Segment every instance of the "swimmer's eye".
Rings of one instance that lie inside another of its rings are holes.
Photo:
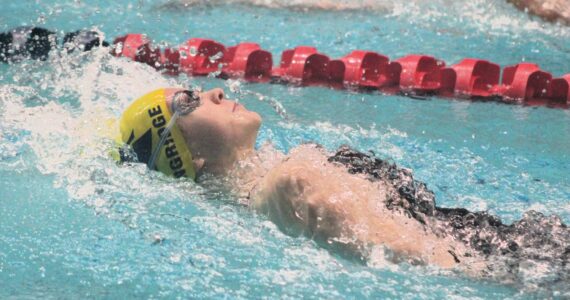
[[[192,112],[200,106],[200,99],[198,91],[187,90],[183,90],[175,93],[173,100],[173,111],[177,112],[181,115],[185,115]]]

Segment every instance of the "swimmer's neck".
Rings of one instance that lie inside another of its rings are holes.
[[[251,160],[251,158],[256,156],[257,150],[245,148],[243,149],[238,149],[229,154],[219,155],[215,158],[197,155],[197,156],[194,160],[194,165],[199,175],[208,174],[218,177],[228,177],[237,167],[238,169],[242,162]]]
[[[251,192],[266,175],[287,157],[284,153],[276,149],[270,144],[263,144],[258,150],[252,149],[241,151],[232,165],[219,174],[224,178],[224,185],[243,199],[248,198]]]

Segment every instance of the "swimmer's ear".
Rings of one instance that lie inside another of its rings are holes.
[[[205,160],[202,158],[197,158],[193,159],[193,161],[194,169],[197,175],[198,174],[199,174],[201,170],[204,165]]]

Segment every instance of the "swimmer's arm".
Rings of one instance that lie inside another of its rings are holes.
[[[400,222],[389,216],[384,216],[370,208],[370,201],[376,201],[365,185],[370,183],[345,173],[339,175],[314,168],[310,163],[299,160],[290,160],[273,169],[260,183],[258,189],[252,198],[254,207],[259,211],[265,214],[284,231],[293,234],[304,234],[320,242],[328,242],[343,243],[344,248],[358,252],[364,247],[370,245],[384,245],[396,254],[394,260],[405,257],[412,257],[443,267],[451,267],[455,265],[454,257],[448,251],[446,245],[432,235],[426,233],[422,226],[409,219]],[[351,183],[353,190],[345,190],[341,181]]]
[[[331,233],[323,234],[324,227],[316,221],[321,220],[325,211],[315,196],[315,186],[310,183],[318,180],[318,175],[315,171],[307,169],[305,165],[286,162],[271,171],[260,183],[252,198],[254,208],[258,211],[268,215],[271,220],[278,225],[280,229],[291,234],[299,234],[304,233],[314,237],[320,229],[320,236],[331,235]]]

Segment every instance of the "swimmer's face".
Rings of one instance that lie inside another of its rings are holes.
[[[177,123],[194,158],[204,159],[204,166],[214,172],[221,171],[216,169],[223,168],[232,163],[245,151],[253,150],[258,131],[261,123],[261,117],[255,112],[247,110],[244,106],[233,101],[227,100],[222,89],[219,88],[200,93],[200,106],[189,114],[180,117]],[[169,107],[176,89],[167,89],[167,102]]]

